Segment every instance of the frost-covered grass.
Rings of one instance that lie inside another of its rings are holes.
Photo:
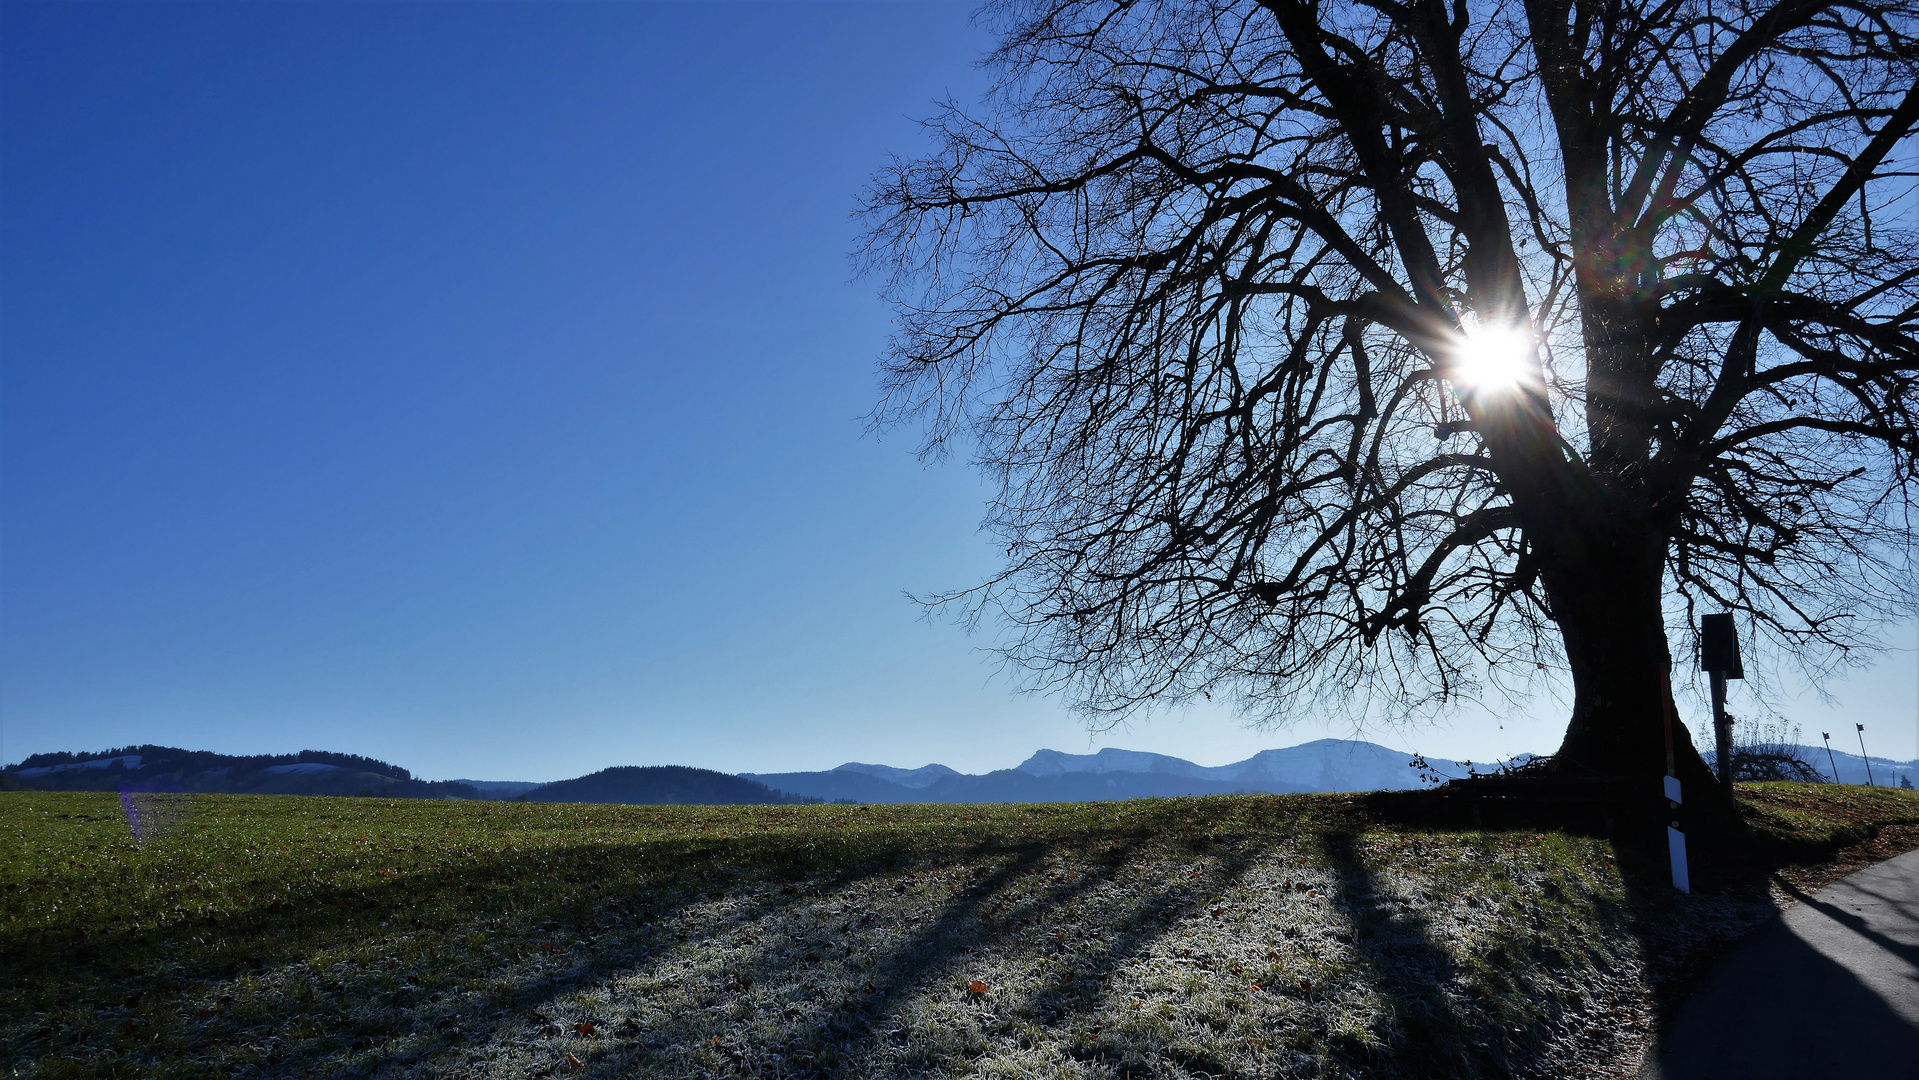
[[[139,810],[158,833],[136,845],[116,795],[2,793],[0,804],[0,1067],[20,1076],[844,1077],[1419,1076],[1577,1075],[1617,1070],[1651,1020],[1652,999],[1640,941],[1650,908],[1631,899],[1607,843],[1558,833],[1434,833],[1377,824],[1353,796],[1232,797],[1045,806],[618,807],[239,796],[151,797]],[[1751,920],[1748,900],[1668,897],[1653,906],[1652,921],[1723,928]],[[1919,820],[1919,800],[1896,796],[1846,813]],[[1780,815],[1820,816],[1817,790],[1784,794]]]

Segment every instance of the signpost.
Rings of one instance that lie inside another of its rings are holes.
[[[1725,709],[1727,679],[1744,679],[1734,616],[1730,613],[1705,615],[1701,617],[1701,667],[1710,677],[1719,779],[1728,799],[1732,799],[1734,778],[1731,721]]]

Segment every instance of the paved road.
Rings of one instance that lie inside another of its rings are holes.
[[[1801,900],[1739,947],[1711,971],[1649,1053],[1639,1080],[1803,1080],[1919,1077],[1919,851],[1914,851],[1854,874]]]

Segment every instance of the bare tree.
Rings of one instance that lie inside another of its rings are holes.
[[[883,171],[865,196],[867,269],[883,276],[900,315],[880,423],[922,422],[933,453],[961,437],[1001,485],[988,520],[1005,541],[1005,571],[947,602],[1008,620],[1007,655],[1096,714],[1223,691],[1260,719],[1311,707],[1428,709],[1480,691],[1487,673],[1564,664],[1575,699],[1556,769],[1640,777],[1664,772],[1673,628],[1692,625],[1695,608],[1733,610],[1782,648],[1812,658],[1869,644],[1879,619],[1911,596],[1909,508],[1918,456],[1919,282],[1911,158],[1919,98],[1919,2],[1664,0],[1137,0],[1006,0],[984,14],[999,37],[994,90],[977,116],[951,104],[930,123],[941,149]],[[1703,763],[1679,726],[1679,771],[1707,792]]]

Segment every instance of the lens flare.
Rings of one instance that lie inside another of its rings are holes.
[[[1468,329],[1453,359],[1453,379],[1465,388],[1477,392],[1498,392],[1518,387],[1529,374],[1533,347],[1530,335],[1516,328],[1481,328]]]

